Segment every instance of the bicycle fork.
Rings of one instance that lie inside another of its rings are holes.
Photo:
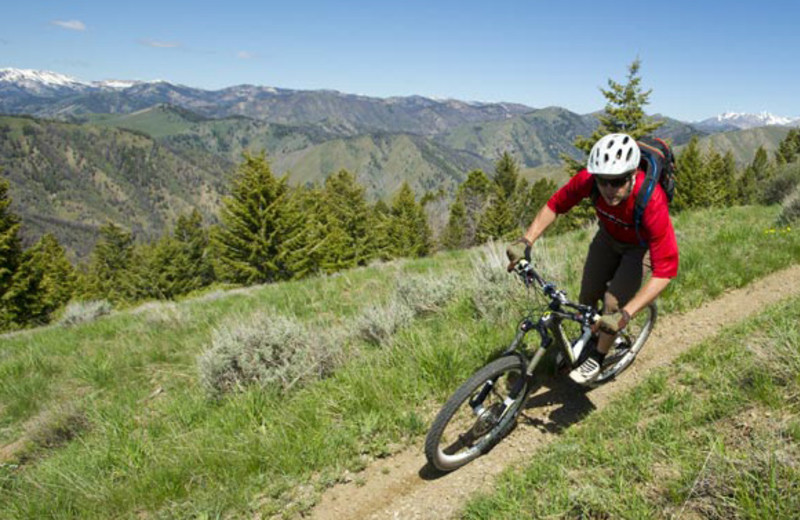
[[[552,340],[542,322],[534,323],[527,318],[520,323],[520,328],[510,346],[502,355],[516,355],[520,360],[524,370],[520,377],[515,381],[513,386],[499,409],[493,411],[497,418],[502,417],[508,407],[512,405],[526,386],[526,383],[532,380],[534,370],[545,353]],[[541,344],[530,361],[517,350],[524,336],[532,329],[537,329],[541,337]],[[474,398],[470,399],[469,404],[477,418],[484,418],[488,412],[482,404],[498,380],[494,379],[486,382],[481,390]]]

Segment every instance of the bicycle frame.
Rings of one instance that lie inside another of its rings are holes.
[[[522,261],[518,265],[516,270],[528,286],[535,284],[551,299],[549,307],[535,323],[532,317],[526,317],[520,323],[517,333],[509,346],[502,355],[515,355],[521,360],[525,369],[525,377],[520,379],[511,391],[505,404],[507,406],[517,398],[520,392],[533,377],[533,373],[543,357],[554,342],[560,347],[571,365],[575,364],[592,335],[592,326],[599,318],[599,312],[592,307],[574,303],[567,299],[565,292],[557,289],[554,284],[545,282],[529,263]],[[529,360],[525,352],[523,338],[532,330],[536,330],[540,336],[540,344]],[[562,326],[564,320],[574,321],[581,324],[581,335],[575,343],[571,344]],[[476,397],[470,400],[470,404],[477,415],[483,413],[483,401],[491,390],[492,384],[487,384]],[[567,312],[571,308],[574,312]]]
[[[502,355],[518,355],[523,359],[526,367],[526,377],[532,377],[534,371],[546,352],[554,343],[560,348],[571,365],[575,364],[592,335],[592,329],[591,324],[597,315],[597,311],[586,309],[582,312],[570,313],[550,308],[535,323],[531,317],[526,317],[520,324],[519,329],[513,341]],[[540,344],[529,360],[524,353],[523,340],[530,330],[536,330],[540,337]],[[581,336],[572,345],[562,326],[564,319],[581,323]],[[568,305],[572,302],[558,302],[562,305]]]

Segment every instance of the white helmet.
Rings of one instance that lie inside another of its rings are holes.
[[[627,134],[616,133],[607,135],[598,140],[591,150],[587,163],[587,169],[590,174],[595,174],[611,176],[617,176],[626,174],[638,168],[640,160],[640,150],[635,140]]]

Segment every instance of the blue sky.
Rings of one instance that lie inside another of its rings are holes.
[[[229,0],[224,2],[140,0],[136,2],[34,0],[7,3],[0,18],[0,67],[52,70],[87,81],[109,79],[160,79],[210,90],[243,83],[299,89],[328,89],[380,97],[411,94],[467,100],[519,102],[536,108],[557,105],[582,114],[601,108],[606,103],[600,92],[610,78],[624,83],[628,65],[639,56],[644,87],[654,89],[647,110],[692,122],[727,111],[748,112],[768,111],[781,116],[800,117],[799,2],[766,0],[761,2],[703,1],[652,2],[648,13],[642,3],[526,1],[406,0],[401,2],[294,0]]]

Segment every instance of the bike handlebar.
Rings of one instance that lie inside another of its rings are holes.
[[[543,277],[537,272],[531,263],[523,259],[518,262],[514,269],[528,287],[535,283],[543,292],[549,298],[560,305],[572,308],[587,316],[591,322],[595,322],[599,320],[600,314],[594,307],[573,302],[568,299],[565,292],[559,289],[552,283],[545,281]]]

